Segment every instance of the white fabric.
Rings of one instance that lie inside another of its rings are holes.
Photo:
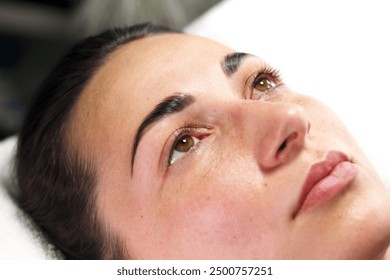
[[[13,154],[16,142],[16,136],[0,142],[0,259],[50,259],[57,258],[54,248],[46,242],[42,235],[32,222],[20,209],[14,199],[17,195],[17,191],[11,175]]]
[[[390,136],[387,121],[390,117],[386,96],[390,95],[387,75],[390,62],[390,41],[387,37],[390,18],[387,14],[386,1],[302,1],[274,0],[270,1],[252,0],[225,0],[187,27],[187,32],[215,39],[237,50],[244,51],[259,55],[282,70],[282,74],[287,84],[296,91],[311,95],[325,102],[338,113],[352,132],[376,167],[386,184],[390,187],[390,162],[388,158],[390,154]],[[15,194],[10,176],[11,160],[17,138],[11,138],[0,143],[0,259],[43,259],[56,257],[51,246],[47,244],[28,218],[25,217],[12,198],[11,194]]]

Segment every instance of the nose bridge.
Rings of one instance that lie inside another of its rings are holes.
[[[304,110],[301,106],[291,103],[277,102],[270,102],[248,101],[246,100],[237,106],[231,106],[230,113],[232,124],[240,135],[240,145],[244,145],[253,152],[260,166],[265,169],[273,168],[287,161],[297,155],[304,145],[306,135],[309,129],[309,122],[306,114]]]

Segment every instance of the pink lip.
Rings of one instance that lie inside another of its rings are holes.
[[[295,212],[294,217],[301,213],[309,210],[327,201],[336,196],[349,186],[356,176],[357,172],[356,166],[350,162],[348,156],[341,152],[332,151],[327,154],[326,160],[313,164],[303,186],[301,195],[296,212]]]

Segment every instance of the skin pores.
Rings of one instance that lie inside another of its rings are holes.
[[[232,73],[222,67],[233,50],[207,39],[183,34],[169,34],[144,38],[120,47],[95,74],[79,100],[72,117],[72,144],[80,148],[94,160],[98,168],[98,212],[104,224],[123,239],[130,257],[143,259],[330,259],[383,258],[390,241],[390,202],[381,181],[339,119],[325,106],[312,98],[292,92],[260,58],[248,55],[241,59]],[[308,210],[297,214],[305,182],[313,165],[325,160],[330,151],[341,152],[357,169],[351,182],[330,198],[321,200]],[[156,120],[143,131],[132,163],[135,136],[146,116],[160,103],[173,96],[184,103],[182,96],[190,96],[190,101],[183,108]]]

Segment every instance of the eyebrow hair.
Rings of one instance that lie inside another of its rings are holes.
[[[132,159],[131,163],[132,169],[134,164],[137,148],[142,137],[150,126],[160,120],[168,116],[179,112],[183,110],[193,103],[195,100],[193,96],[189,94],[179,93],[181,94],[175,94],[166,98],[161,102],[155,106],[153,110],[146,116],[137,130],[134,140],[132,151]]]
[[[224,73],[228,76],[230,76],[236,72],[242,62],[249,54],[241,52],[234,52],[236,53],[232,53],[225,56],[223,61],[221,62],[221,66]]]

